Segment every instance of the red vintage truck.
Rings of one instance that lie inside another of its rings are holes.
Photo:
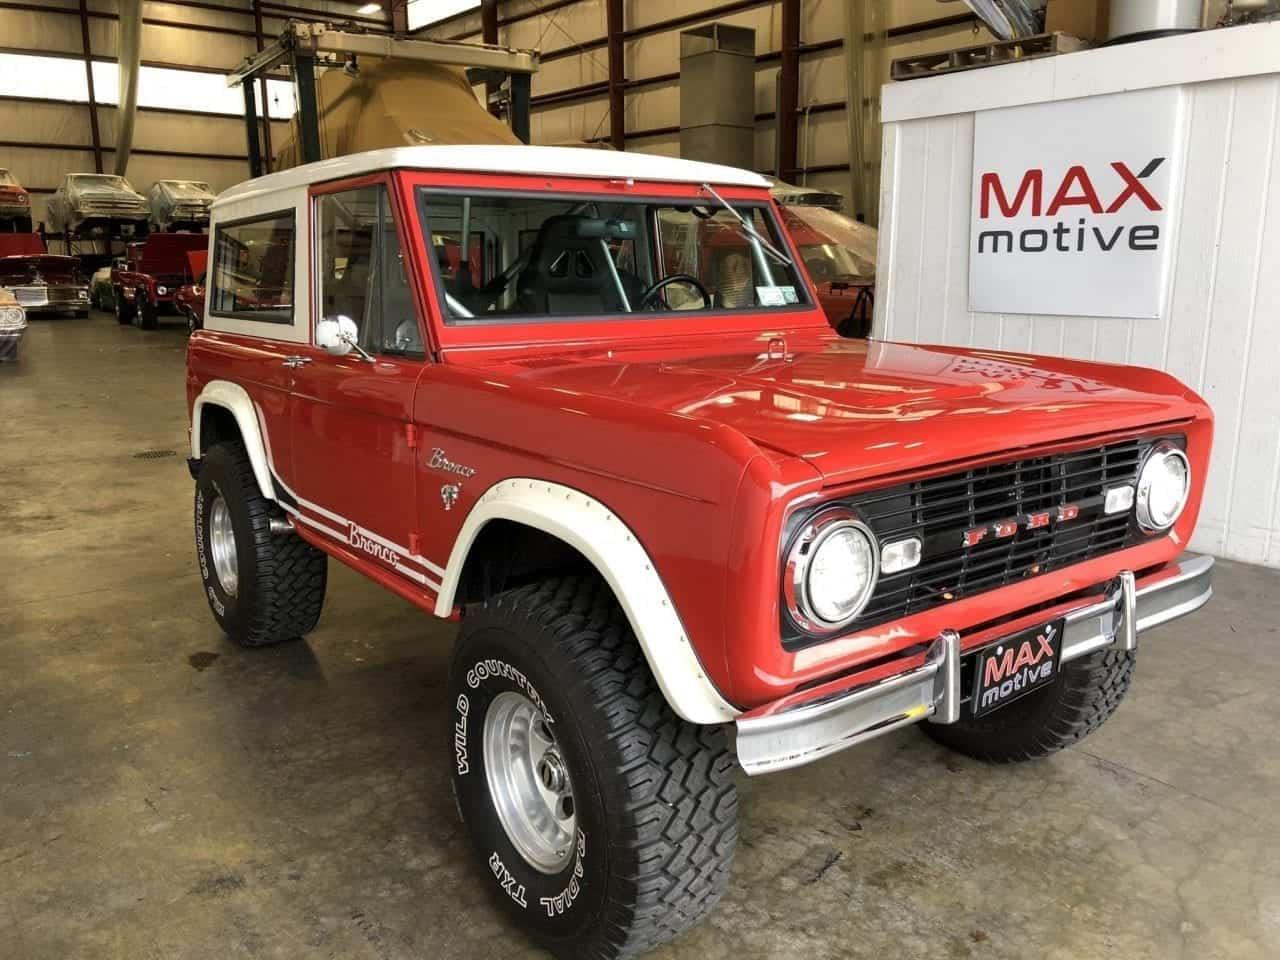
[[[152,233],[145,240],[127,244],[125,263],[111,270],[116,318],[121,325],[131,323],[145,330],[155,329],[161,316],[178,314],[174,298],[179,288],[194,281],[187,257],[188,252],[207,249],[207,235],[192,233]]]
[[[725,892],[738,831],[735,765],[754,775],[796,767],[913,723],[952,749],[997,762],[1036,759],[1077,742],[1114,714],[1132,682],[1138,648],[1162,656],[1148,631],[1210,599],[1212,559],[1186,554],[1208,469],[1213,417],[1201,398],[1170,376],[1152,370],[1010,353],[843,339],[833,332],[764,179],[742,170],[636,154],[518,146],[425,146],[374,151],[276,173],[222,193],[213,209],[204,327],[189,339],[187,384],[196,556],[204,594],[221,630],[246,647],[298,639],[318,623],[332,557],[459,629],[448,682],[447,759],[460,811],[494,902],[558,957],[619,957],[643,952],[695,924]]]
[[[78,259],[74,257],[48,254],[43,238],[36,233],[0,233],[0,287],[7,289],[28,314],[70,313],[77,317],[87,317],[89,308],[88,286]]]

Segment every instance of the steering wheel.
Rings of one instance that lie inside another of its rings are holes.
[[[710,309],[712,305],[711,298],[705,286],[696,278],[687,274],[678,273],[670,275],[660,279],[647,288],[638,302],[637,309],[642,311],[650,306],[653,300],[653,306],[661,305],[667,309],[672,309],[666,304],[657,298],[657,294],[667,286],[673,283],[683,283],[692,287],[701,295],[703,303],[702,309]]]

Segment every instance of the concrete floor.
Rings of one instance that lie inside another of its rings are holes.
[[[442,694],[451,630],[334,563],[322,626],[306,642],[254,653],[233,648],[217,631],[198,586],[191,542],[191,484],[184,466],[183,331],[178,325],[147,334],[96,313],[90,320],[34,320],[18,364],[0,367],[0,956],[24,960],[275,957],[424,958],[538,956],[492,909],[453,808],[447,777],[449,719]],[[1212,606],[1145,639],[1135,690],[1115,719],[1083,746],[1038,764],[996,769],[950,754],[909,730],[795,772],[742,782],[742,839],[729,896],[708,922],[659,955],[668,958],[1197,958],[1280,957],[1280,697],[1275,696],[1280,575],[1224,562]],[[175,457],[137,459],[144,450],[175,450]]]

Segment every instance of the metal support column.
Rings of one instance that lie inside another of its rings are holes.
[[[480,9],[482,42],[486,44],[494,45],[498,44],[498,7],[497,0],[482,0]],[[488,110],[497,117],[499,111],[493,100],[500,88],[499,84],[491,79],[485,82],[485,102]]]
[[[267,174],[272,171],[274,156],[271,127],[270,112],[270,106],[266,76],[259,77],[260,104],[262,113],[261,118],[264,169]],[[256,49],[260,52],[264,47],[263,27],[260,0],[253,0],[254,25]]]
[[[800,26],[800,0],[782,0],[781,23],[781,61],[778,85],[778,100],[776,114],[777,155],[778,159],[777,174],[782,181],[793,182],[797,173],[798,135]]]
[[[511,129],[518,139],[527,144],[530,142],[530,107],[531,73],[512,73],[510,77],[511,97]]]
[[[82,38],[82,45],[87,83],[88,106],[92,147],[94,156],[95,172],[103,173],[102,148],[97,104],[92,66],[92,54],[88,19],[87,0],[79,0],[79,10]]]
[[[623,0],[607,0],[606,10],[608,71],[608,97],[610,120],[610,138],[613,148],[624,151],[626,138],[624,16]]]
[[[263,175],[263,170],[257,113],[253,85],[249,81],[242,85],[245,108],[245,123],[248,161],[251,178],[255,178]]]
[[[317,101],[315,83],[315,58],[312,53],[296,50],[294,60],[294,80],[296,88],[303,163],[317,162],[322,158],[318,124]]]

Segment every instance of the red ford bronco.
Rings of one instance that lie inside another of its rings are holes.
[[[449,679],[448,761],[459,809],[496,902],[558,956],[611,957],[640,953],[696,923],[724,892],[737,837],[735,764],[751,775],[799,766],[910,723],[957,751],[996,762],[1038,758],[1079,741],[1114,713],[1131,682],[1140,633],[1201,606],[1210,596],[1211,559],[1185,554],[1201,499],[1213,424],[1206,403],[1172,377],[1151,370],[1005,353],[842,339],[831,330],[762,177],[740,170],[645,155],[551,148],[426,146],[372,151],[272,174],[225,192],[213,207],[204,322],[188,343],[188,378],[196,551],[205,594],[221,629],[246,647],[300,638],[318,623],[332,556],[437,617],[461,621]]]

